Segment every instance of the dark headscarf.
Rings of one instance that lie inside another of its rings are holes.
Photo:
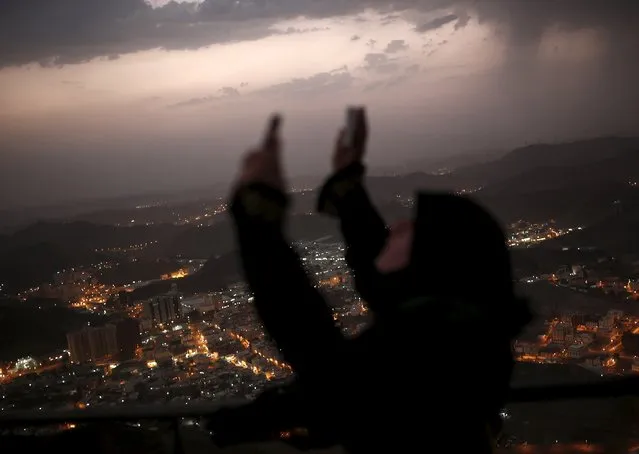
[[[531,317],[524,301],[515,296],[510,258],[504,233],[496,220],[482,207],[468,198],[445,193],[424,193],[419,193],[415,220],[413,244],[409,266],[403,270],[386,274],[372,271],[372,276],[365,281],[363,292],[378,297],[397,299],[397,303],[422,298],[460,303],[465,308],[507,331],[509,337],[515,336]]]

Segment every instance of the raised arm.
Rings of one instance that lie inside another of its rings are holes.
[[[232,199],[231,212],[234,218],[244,272],[249,285],[254,294],[256,308],[267,330],[302,381],[319,380],[334,366],[342,352],[344,340],[335,324],[330,310],[309,280],[296,253],[285,240],[283,232],[284,217],[287,200],[282,190],[283,184],[279,162],[279,149],[266,148],[250,153],[245,163],[238,187]],[[273,144],[273,148],[279,148],[279,144]]]
[[[363,185],[364,166],[360,162],[355,162],[331,176],[321,189],[318,208],[320,212],[337,217],[340,222],[341,231],[347,248],[346,257],[347,263],[353,271],[358,287],[366,288],[365,281],[371,274],[375,259],[383,248],[388,235],[387,226],[373,205],[367,192]],[[375,307],[374,296],[368,303]]]
[[[355,276],[355,285],[360,294],[373,312],[383,311],[384,307],[388,302],[377,298],[376,294],[369,290],[371,280],[375,278],[374,261],[383,248],[389,233],[386,224],[374,206],[363,184],[365,168],[362,162],[366,147],[367,135],[367,126],[365,123],[360,135],[353,145],[344,143],[344,131],[340,132],[336,142],[333,158],[334,173],[322,186],[318,202],[318,211],[338,218],[347,250],[346,259]]]

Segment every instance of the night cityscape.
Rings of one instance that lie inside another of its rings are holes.
[[[277,0],[5,0],[0,7],[0,451],[115,454],[453,452],[504,454],[639,453],[639,1],[415,0],[410,2]]]

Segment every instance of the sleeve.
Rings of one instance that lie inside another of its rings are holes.
[[[361,163],[355,163],[335,174],[325,183],[321,190],[318,205],[318,212],[339,218],[342,233],[346,247],[346,260],[354,275],[356,288],[372,310],[375,312],[383,309],[384,301],[378,301],[374,292],[369,292],[369,281],[374,279],[374,261],[384,247],[388,234],[388,230],[386,224],[374,206],[362,182],[365,169]]]
[[[287,199],[283,193],[266,185],[254,184],[242,188],[237,191],[231,204],[245,277],[254,295],[255,305],[269,335],[274,339],[284,356],[304,383],[310,380],[321,380],[332,367],[342,353],[345,340],[334,322],[331,310],[308,278],[297,254],[284,239],[283,222]]]

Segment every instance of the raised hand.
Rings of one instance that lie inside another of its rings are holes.
[[[247,153],[241,165],[240,172],[237,182],[236,187],[243,186],[254,183],[263,183],[281,191],[285,191],[285,180],[282,169],[281,160],[281,143],[279,129],[281,119],[278,115],[274,115],[270,120],[268,130],[263,144],[259,147],[252,150]]]
[[[368,135],[368,126],[366,116],[364,109],[356,109],[357,120],[357,124],[349,126],[355,128],[352,134],[348,134],[347,128],[341,129],[336,140],[332,161],[333,171],[337,172],[347,167],[353,163],[362,161],[366,150]]]

